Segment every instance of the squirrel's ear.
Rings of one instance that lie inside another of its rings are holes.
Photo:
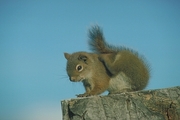
[[[85,62],[86,62],[87,58],[87,56],[83,55],[79,55],[79,58],[77,59],[82,60]]]
[[[64,53],[64,57],[68,60],[70,58],[71,54],[67,53]]]

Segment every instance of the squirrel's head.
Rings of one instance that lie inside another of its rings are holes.
[[[90,62],[91,64],[91,58],[89,56],[90,53],[82,52],[77,52],[72,54],[66,53],[64,53],[65,58],[67,59],[67,63],[66,70],[70,80],[74,82],[82,81],[88,79],[90,76],[91,78],[91,67]]]

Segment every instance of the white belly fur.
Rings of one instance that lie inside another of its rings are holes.
[[[110,81],[108,90],[110,94],[116,93],[120,93],[125,92],[128,90],[131,90],[130,78],[129,78],[122,72],[119,73],[119,74],[111,78]]]

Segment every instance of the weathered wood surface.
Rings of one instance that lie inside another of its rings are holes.
[[[83,98],[79,98],[68,100],[61,101],[63,114],[63,120],[180,120],[180,86],[176,87],[163,89],[141,91],[125,93],[113,95],[101,96],[94,96]]]

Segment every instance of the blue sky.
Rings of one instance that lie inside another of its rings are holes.
[[[110,1],[106,0],[102,1],[78,1],[44,0],[45,1],[37,0],[1,0],[0,3],[0,97],[0,119],[5,120],[61,120],[61,110],[60,101],[65,99],[76,98],[75,94],[83,93],[84,89],[81,83],[74,83],[70,82],[65,70],[66,66],[66,60],[63,55],[64,51],[71,53],[79,51],[86,51],[90,52],[87,42],[87,31],[91,25],[98,24],[103,28],[104,34],[107,42],[116,45],[123,45],[129,47],[138,51],[146,57],[151,66],[151,78],[149,84],[146,89],[157,89],[171,87],[180,85],[180,46],[180,2],[177,0],[162,0],[154,1],[140,0],[136,1],[132,0]]]

